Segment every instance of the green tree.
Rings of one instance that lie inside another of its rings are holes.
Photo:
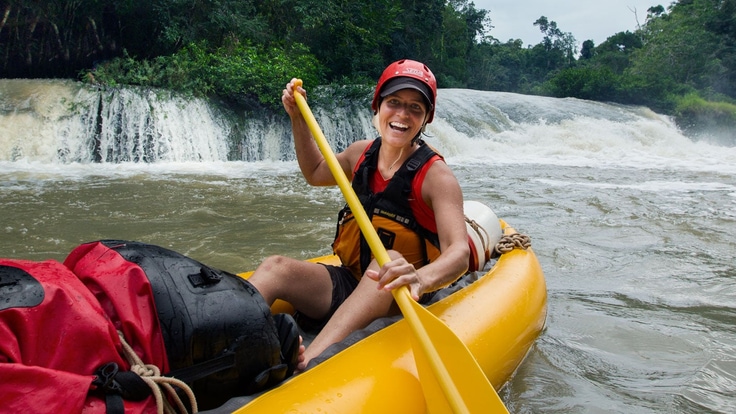
[[[547,67],[552,70],[566,65],[570,65],[575,61],[576,47],[576,41],[572,33],[566,32],[562,32],[557,26],[556,21],[549,21],[546,16],[542,16],[532,24],[539,27],[544,36],[542,42],[538,45],[548,54]]]
[[[591,40],[587,40],[583,42],[581,50],[581,54],[580,58],[586,60],[590,59],[594,56],[595,52],[595,43]]]
[[[711,77],[711,87],[715,92],[722,93],[732,98],[736,98],[736,0],[724,0],[717,3],[715,12],[708,20],[705,25],[706,30],[714,34],[718,40],[718,45],[715,51],[715,55],[724,69],[719,76]]]
[[[261,34],[268,33],[266,22],[256,13],[258,1],[252,0],[152,0],[149,4],[151,16],[143,21],[154,25],[159,48],[155,53],[162,54],[172,53],[189,44],[202,41],[212,45],[222,45],[229,36],[242,40],[264,41],[268,40]],[[145,4],[148,2],[135,2],[139,4]]]
[[[640,77],[647,87],[652,89],[671,88],[671,92],[676,93],[683,91],[683,87],[693,87],[697,89],[707,88],[724,73],[724,68],[717,55],[719,40],[716,34],[703,29],[706,21],[712,21],[717,10],[718,0],[688,0],[673,4],[669,9],[669,13],[653,13],[643,29],[643,46],[633,52],[631,65],[627,70],[628,75]]]
[[[549,95],[560,97],[573,97],[584,99],[606,101],[614,101],[619,98],[616,87],[620,79],[610,68],[604,67],[583,66],[565,69],[559,72],[543,86]]]
[[[520,39],[510,40],[505,43],[501,43],[495,39],[488,39],[477,46],[472,53],[472,63],[473,69],[469,78],[468,86],[475,89],[514,92],[530,92],[536,83],[532,79],[532,71],[529,64],[531,51],[523,47],[523,43]]]
[[[476,9],[473,3],[466,0],[452,0],[445,6],[442,17],[442,29],[439,36],[432,36],[431,32],[426,35],[438,39],[438,45],[433,51],[432,65],[439,78],[438,82],[445,87],[466,87],[468,78],[468,67],[470,63],[472,51],[476,47],[478,40],[483,39],[491,21],[486,11]]]
[[[63,76],[74,76],[80,66],[91,65],[96,60],[103,59],[115,53],[120,43],[121,35],[117,25],[119,21],[115,8],[103,0],[79,0],[42,2],[32,1],[9,0],[0,4],[0,55],[2,62],[0,69],[0,77],[32,77],[43,76],[50,72],[55,72]]]
[[[445,0],[399,0],[400,13],[396,17],[397,26],[392,30],[389,43],[384,46],[383,52],[385,59],[384,63],[389,63],[398,59],[407,58],[418,60],[423,62],[434,68],[439,61],[438,57],[441,53],[442,45],[443,15],[445,8]]]
[[[637,34],[627,31],[617,33],[609,37],[602,43],[594,49],[594,58],[593,63],[599,66],[604,66],[608,67],[616,73],[621,74],[624,70],[630,66],[632,53],[643,46],[641,39]]]
[[[292,40],[297,39],[309,47],[312,52],[327,69],[326,77],[331,80],[372,77],[383,69],[384,61],[381,49],[390,42],[392,32],[400,25],[397,19],[401,11],[400,7],[390,0],[381,0],[366,2],[309,0],[296,0],[290,15],[299,19],[300,24],[293,28],[293,32],[287,35]]]

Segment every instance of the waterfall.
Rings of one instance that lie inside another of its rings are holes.
[[[2,80],[0,84],[0,97],[3,143],[0,149],[0,160],[24,159],[43,162],[74,163],[104,162],[109,163],[134,162],[154,162],[211,161],[227,159],[229,148],[227,140],[231,132],[231,126],[222,115],[204,100],[186,98],[163,91],[156,91],[139,88],[119,88],[101,89],[70,81],[32,80]]]
[[[284,112],[235,113],[231,107],[211,100],[182,96],[167,91],[133,87],[100,88],[72,81],[44,80],[0,80],[0,135],[4,138],[0,144],[0,161],[30,160],[47,163],[202,162],[237,160],[249,161],[294,159],[290,125]],[[313,108],[318,121],[336,149],[344,148],[357,137],[373,136],[370,111],[347,104],[327,114],[318,108]]]
[[[102,88],[71,81],[49,80],[0,80],[0,162],[26,161],[43,164],[204,163],[231,161],[289,161],[295,159],[289,120],[283,111],[246,111],[212,100],[182,96],[166,91],[132,87]],[[663,165],[695,163],[708,164],[725,156],[730,164],[732,151],[720,151],[718,146],[696,142],[684,136],[669,118],[643,108],[587,101],[459,89],[439,89],[435,121],[427,127],[427,141],[446,156],[469,161],[590,165]],[[371,123],[372,112],[363,104],[342,102],[327,110],[314,105],[312,111],[335,151],[341,150],[355,140],[376,137],[376,132]]]

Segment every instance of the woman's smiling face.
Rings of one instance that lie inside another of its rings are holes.
[[[413,89],[402,89],[384,97],[379,108],[379,131],[383,139],[395,145],[405,145],[418,135],[425,122],[427,115],[427,105],[421,93]]]

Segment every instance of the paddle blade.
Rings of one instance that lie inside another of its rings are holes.
[[[406,295],[409,300],[399,300],[403,305],[412,308],[405,311],[402,306],[402,311],[414,333],[411,339],[417,370],[429,413],[499,413],[508,414],[506,407],[466,346],[449,327],[421,305],[411,299],[407,290]]]

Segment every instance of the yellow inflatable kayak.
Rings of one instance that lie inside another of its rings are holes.
[[[239,414],[258,413],[424,413],[428,411],[414,361],[407,322],[402,319],[362,339],[308,370],[287,380],[275,388],[262,394],[234,411]],[[546,320],[546,286],[542,270],[532,249],[517,248],[501,255],[489,271],[467,286],[430,305],[428,309],[446,324],[467,346],[494,387],[500,389],[520,365],[543,328]],[[505,240],[517,232],[500,221]],[[334,255],[313,259],[322,262],[336,262]]]

